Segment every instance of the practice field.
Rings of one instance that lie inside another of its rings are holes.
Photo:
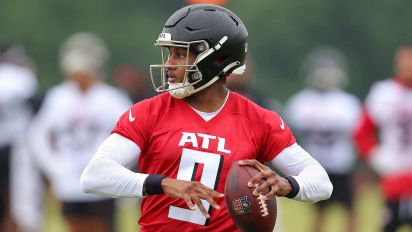
[[[356,221],[357,231],[362,232],[375,232],[379,231],[381,221],[382,209],[382,204],[378,186],[371,184],[366,184],[358,188],[358,195],[355,208],[356,212]],[[281,228],[278,232],[310,232],[311,230],[315,211],[312,204],[298,202],[286,199],[282,199],[279,204],[278,221]],[[117,227],[119,232],[134,232],[138,231],[137,219],[139,214],[137,207],[137,201],[129,199],[124,201],[120,201],[118,205],[119,213]],[[58,211],[59,204],[49,196],[46,208],[46,232],[68,232]],[[324,232],[344,232],[345,224],[343,210],[338,206],[332,206],[327,211],[325,222]],[[398,232],[405,232],[412,231],[411,228],[404,227]]]

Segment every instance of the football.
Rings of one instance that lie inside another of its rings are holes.
[[[249,188],[247,184],[250,179],[256,175],[259,171],[251,166],[240,166],[236,160],[232,165],[227,176],[225,187],[225,203],[230,216],[240,230],[244,232],[252,231],[267,232],[272,232],[276,223],[277,211],[277,205],[275,197],[265,201],[262,196],[256,197],[252,194],[254,188]]]

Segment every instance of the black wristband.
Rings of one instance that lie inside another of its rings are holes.
[[[155,174],[150,174],[146,179],[144,184],[145,186],[145,193],[148,195],[164,194],[161,186],[161,182],[166,176]]]
[[[288,181],[292,188],[291,192],[284,197],[290,198],[293,198],[299,193],[300,189],[300,187],[297,181],[291,176],[285,176],[285,177]]]

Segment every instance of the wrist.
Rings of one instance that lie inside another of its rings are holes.
[[[291,187],[291,191],[286,195],[284,196],[288,198],[293,198],[299,193],[300,189],[300,187],[297,181],[291,176],[285,176],[285,178],[289,183]]]
[[[163,179],[167,177],[163,175],[154,174],[150,174],[146,179],[143,188],[143,195],[145,196],[152,195],[163,194],[164,193],[161,184]]]

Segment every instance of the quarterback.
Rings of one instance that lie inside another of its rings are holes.
[[[297,144],[289,128],[277,114],[264,109],[226,88],[226,77],[232,73],[241,73],[245,70],[244,61],[247,51],[247,31],[241,20],[233,13],[225,8],[213,5],[200,4],[187,6],[175,12],[167,21],[155,45],[162,49],[162,64],[151,65],[151,75],[154,86],[159,95],[135,104],[121,116],[110,137],[105,140],[82,174],[81,181],[84,191],[114,197],[143,197],[140,220],[141,231],[238,231],[225,208],[223,189],[227,174],[233,162],[256,167],[262,172],[250,180],[250,186],[260,183],[254,190],[254,194],[265,193],[264,197],[269,198],[276,196],[314,202],[330,197],[333,188],[323,167]],[[280,176],[267,167],[259,163],[270,162],[285,174]],[[131,163],[137,161],[140,173],[135,173],[125,168]]]

